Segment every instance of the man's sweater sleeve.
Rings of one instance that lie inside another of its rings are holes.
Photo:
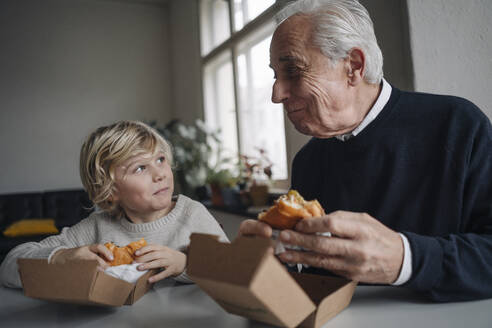
[[[486,119],[478,130],[469,146],[469,156],[463,189],[462,232],[445,236],[434,237],[421,235],[409,232],[403,232],[408,237],[412,251],[412,277],[404,286],[427,293],[431,299],[442,302],[468,300],[492,297],[492,150],[492,127]],[[446,218],[441,218],[442,225],[446,223]]]
[[[81,221],[72,227],[68,228],[64,228],[60,234],[48,237],[39,242],[30,242],[19,245],[9,252],[0,266],[0,281],[4,286],[14,288],[23,288],[18,271],[17,259],[21,258],[45,259],[49,260],[54,253],[60,249],[79,247],[93,243],[94,237],[94,217],[92,216]]]

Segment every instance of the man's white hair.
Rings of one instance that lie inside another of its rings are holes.
[[[347,57],[348,53],[352,48],[357,47],[361,49],[364,53],[366,62],[365,67],[364,80],[369,83],[375,84],[379,84],[383,76],[383,57],[377,42],[372,21],[366,9],[356,0],[299,0],[287,4],[276,16],[276,20],[278,25],[291,16],[298,14],[304,14],[310,16],[310,20],[313,27],[312,44],[320,48],[321,52],[331,60],[334,65],[339,60]]]

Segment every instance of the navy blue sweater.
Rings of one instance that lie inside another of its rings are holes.
[[[455,97],[403,92],[394,87],[390,99],[378,117],[359,134],[345,142],[340,141],[335,138],[323,139],[312,138],[298,153],[293,161],[292,174],[292,188],[297,190],[307,199],[318,199],[327,213],[337,210],[365,212],[376,218],[391,229],[404,233],[408,237],[412,253],[412,277],[404,286],[424,293],[436,301],[448,301],[467,300],[492,297],[492,128],[489,120],[477,107],[467,100]]]

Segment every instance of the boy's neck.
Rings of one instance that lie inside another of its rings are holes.
[[[170,206],[167,208],[161,210],[146,214],[138,213],[133,213],[127,210],[125,210],[125,218],[132,223],[137,224],[147,223],[155,221],[163,217],[169,213],[174,207],[176,203],[175,201],[172,201]]]

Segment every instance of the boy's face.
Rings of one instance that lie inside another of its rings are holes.
[[[124,210],[128,218],[135,223],[151,222],[167,214],[173,208],[172,197],[174,187],[172,170],[163,152],[159,151],[154,154],[150,152],[132,157],[115,168],[115,189],[113,193],[113,201],[117,202]]]

